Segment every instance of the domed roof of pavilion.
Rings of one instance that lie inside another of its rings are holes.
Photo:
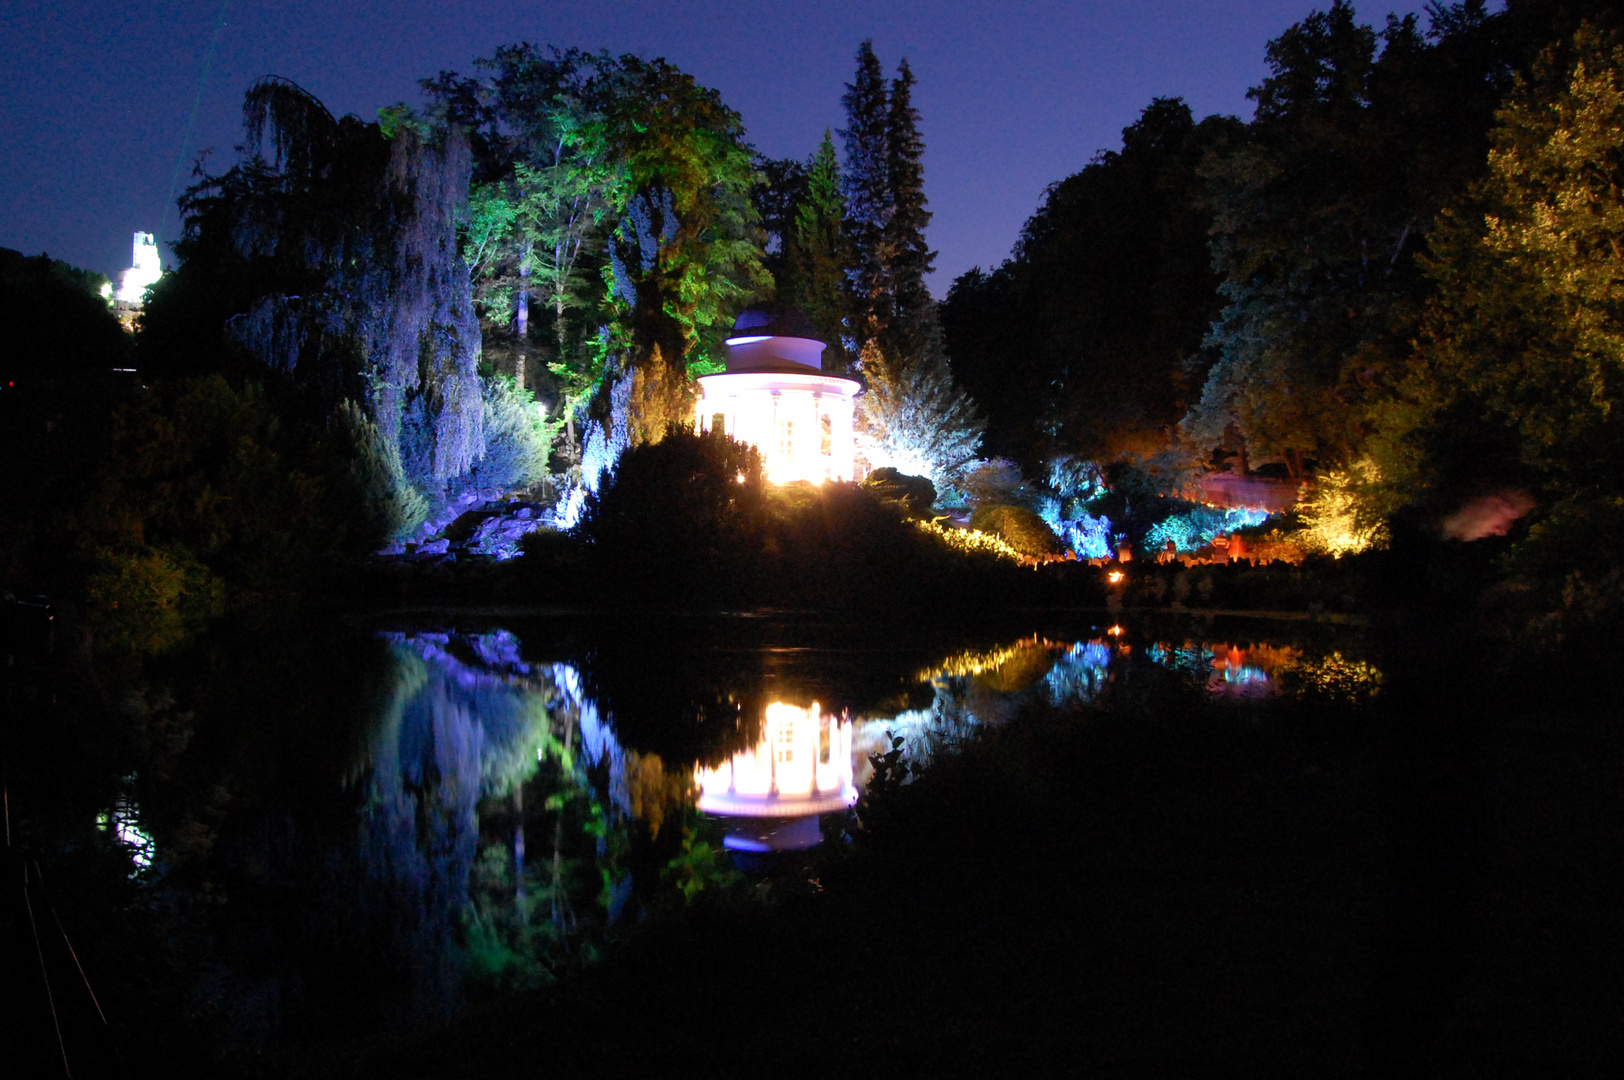
[[[792,306],[776,303],[762,303],[744,311],[736,318],[730,340],[742,337],[788,337],[822,341],[821,336],[805,313]]]

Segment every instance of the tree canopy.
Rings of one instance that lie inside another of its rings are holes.
[[[1101,152],[1084,170],[1050,187],[1040,208],[1026,224],[1011,259],[990,273],[975,269],[957,278],[941,311],[947,348],[957,374],[989,412],[988,450],[1017,460],[1036,473],[1045,458],[1059,452],[1109,460],[1121,452],[1163,445],[1198,390],[1200,373],[1185,368],[1218,310],[1217,277],[1210,265],[1206,238],[1213,221],[1197,171],[1202,160],[1238,136],[1239,122],[1215,116],[1197,124],[1181,99],[1156,99],[1124,133],[1122,150]]]
[[[1436,289],[1423,318],[1417,359],[1395,402],[1381,413],[1390,425],[1382,433],[1393,451],[1407,450],[1410,464],[1441,417],[1460,417],[1455,426],[1487,422],[1514,433],[1519,460],[1567,495],[1612,486],[1624,440],[1624,419],[1619,410],[1624,384],[1624,140],[1624,47],[1618,39],[1586,25],[1570,41],[1548,48],[1526,75],[1520,75],[1498,115],[1486,174],[1463,198],[1440,215],[1424,268]]]
[[[488,77],[465,78],[448,72],[424,84],[441,116],[474,129],[477,214],[464,234],[494,365],[510,369],[559,403],[569,435],[565,460],[604,458],[617,424],[634,438],[662,436],[664,419],[632,424],[615,415],[615,382],[633,379],[659,419],[682,414],[689,394],[687,376],[717,369],[721,339],[739,309],[770,290],[760,213],[752,199],[762,185],[739,116],[712,91],[665,61],[518,45],[505,47],[477,65]],[[574,427],[591,413],[587,448],[575,448]],[[532,322],[528,302],[532,290],[548,301]],[[524,366],[528,354],[538,354],[544,363]],[[655,391],[671,398],[653,405]]]

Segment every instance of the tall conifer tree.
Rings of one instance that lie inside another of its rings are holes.
[[[887,93],[881,66],[873,51],[872,41],[863,41],[857,53],[857,73],[842,99],[849,125],[841,131],[846,160],[843,175],[848,239],[852,258],[846,275],[852,321],[853,351],[860,353],[864,345],[883,334],[890,322],[892,296],[886,247],[886,230],[892,211],[889,170],[889,122]]]
[[[784,271],[780,292],[783,298],[806,313],[827,343],[825,366],[833,370],[845,370],[849,362],[842,340],[850,334],[846,321],[845,269],[848,263],[839,170],[832,138],[826,130],[823,140],[807,167],[805,194],[792,213],[792,220],[785,230]]]
[[[910,95],[915,80],[905,60],[888,91],[870,40],[859,47],[857,75],[843,99],[849,124],[842,132],[846,154],[844,181],[848,245],[847,298],[853,350],[869,386],[857,403],[856,423],[859,451],[872,467],[891,466],[950,484],[976,454],[985,425],[973,401],[956,386],[942,348],[935,307],[924,282],[934,256],[925,246],[923,232],[930,219],[923,190],[922,141]]]
[[[919,114],[910,101],[915,79],[906,58],[899,65],[898,77],[891,84],[887,133],[887,181],[892,209],[883,233],[891,300],[890,324],[882,338],[882,350],[890,357],[910,356],[920,351],[933,336],[934,303],[923,279],[933,270],[934,253],[928,249],[923,235],[931,217],[924,191],[922,158],[924,146],[919,130]]]

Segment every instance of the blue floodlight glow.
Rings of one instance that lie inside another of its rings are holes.
[[[1112,658],[1112,647],[1103,641],[1076,642],[1055,664],[1045,677],[1051,701],[1056,705],[1094,701],[1105,686],[1107,670]]]
[[[1266,510],[1251,508],[1220,508],[1199,507],[1186,513],[1171,516],[1151,528],[1145,536],[1146,550],[1159,551],[1171,540],[1177,552],[1184,553],[1194,551],[1210,543],[1215,536],[1232,532],[1236,529],[1260,524],[1269,516]]]
[[[753,336],[744,336],[732,337],[725,340],[724,345],[733,346],[748,344],[767,340],[771,335],[757,335]]]
[[[1080,519],[1063,523],[1062,538],[1080,558],[1109,558],[1114,551],[1111,541],[1112,526],[1108,517],[1084,514]]]

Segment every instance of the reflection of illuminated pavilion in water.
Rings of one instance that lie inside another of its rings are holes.
[[[851,722],[843,717],[822,713],[818,702],[804,708],[775,701],[767,706],[761,735],[752,748],[737,753],[716,768],[698,768],[699,810],[737,820],[724,841],[729,848],[748,851],[792,850],[813,846],[821,840],[816,816],[845,809],[856,801],[857,793],[853,780]],[[769,825],[762,819],[795,819],[785,824]]]

